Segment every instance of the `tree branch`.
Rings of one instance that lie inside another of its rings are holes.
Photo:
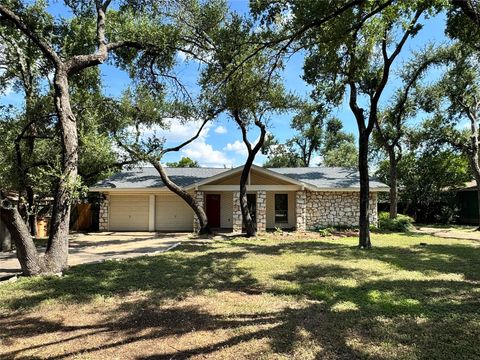
[[[424,10],[422,9],[417,10],[407,29],[392,54],[389,57],[386,50],[386,35],[382,42],[382,52],[384,60],[384,64],[382,76],[381,80],[375,91],[371,101],[371,109],[368,122],[367,131],[371,131],[374,127],[377,116],[377,111],[378,103],[388,81],[391,66],[393,62],[400,52],[406,42],[408,38],[411,34],[414,26],[417,22]]]
[[[204,127],[210,120],[211,119],[207,119],[205,120],[204,120],[196,134],[193,137],[179,145],[175,147],[172,147],[165,149],[161,152],[163,154],[162,155],[169,152],[174,152],[178,151],[195,140],[199,137]]]
[[[232,113],[235,121],[239,127],[241,131],[242,135],[242,139],[247,148],[249,154],[252,150],[251,144],[248,139],[246,127],[241,118],[240,113],[238,109],[235,109]]]
[[[54,66],[60,66],[62,63],[62,61],[56,52],[52,48],[51,46],[44,41],[18,16],[4,5],[0,5],[0,14],[14,24],[16,28],[22,32],[30,39],[34,42],[46,57],[56,65]]]
[[[461,9],[464,14],[478,26],[480,26],[480,9],[476,9],[474,4],[473,1],[469,0],[451,0],[452,5],[453,5]]]

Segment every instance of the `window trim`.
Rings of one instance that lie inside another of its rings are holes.
[[[274,223],[277,224],[288,224],[289,216],[289,198],[288,193],[275,193],[274,196]],[[285,200],[286,208],[284,209],[279,209],[277,210],[277,195],[285,196]],[[277,211],[280,211],[285,212],[285,213],[280,220],[277,216]]]

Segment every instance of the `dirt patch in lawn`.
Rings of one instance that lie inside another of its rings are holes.
[[[480,231],[477,231],[478,227],[468,226],[464,226],[438,227],[425,225],[415,226],[415,232],[444,238],[459,239],[465,239],[472,240],[480,242]]]
[[[221,292],[204,296],[199,295],[171,301],[154,300],[144,295],[129,296],[121,303],[97,301],[95,305],[83,306],[65,306],[52,312],[47,307],[24,314],[18,314],[0,319],[0,324],[3,334],[0,340],[0,357],[4,359],[19,358],[80,359],[179,359],[186,358],[201,359],[208,357],[223,359],[258,358],[259,353],[271,353],[272,337],[277,341],[279,332],[290,330],[284,328],[285,313],[305,308],[308,304],[271,296],[229,292]],[[318,345],[308,349],[297,349],[304,354],[316,352]],[[285,341],[292,335],[286,333]],[[276,346],[282,347],[281,341]]]
[[[472,241],[439,238],[420,234],[372,234],[373,249],[366,251],[358,250],[356,238],[320,239],[299,235],[277,236],[263,234],[255,239],[235,238],[190,241],[157,256],[135,258],[74,267],[60,277],[25,279],[0,287],[0,359],[37,359],[288,359],[467,359],[480,358],[480,299],[480,244]]]

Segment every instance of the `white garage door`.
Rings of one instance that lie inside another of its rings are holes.
[[[192,231],[193,227],[193,211],[181,198],[176,195],[156,195],[155,222],[155,229],[158,231]]]
[[[149,207],[149,196],[125,195],[111,195],[110,199],[109,218],[109,225],[110,231],[148,231]]]

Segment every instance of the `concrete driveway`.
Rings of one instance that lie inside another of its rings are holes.
[[[447,227],[433,226],[425,226],[416,226],[414,231],[421,233],[439,237],[457,239],[463,239],[479,241],[480,243],[480,231],[477,231],[478,226],[463,226],[459,225]]]
[[[107,260],[122,259],[155,254],[166,251],[189,239],[189,233],[161,233],[139,232],[105,232],[107,233],[71,234],[69,253],[69,258],[68,262],[70,266],[81,264],[99,262]],[[14,275],[21,272],[19,264],[16,258],[15,252],[5,253],[0,253],[0,279]],[[45,248],[40,247],[39,252],[45,251]]]

